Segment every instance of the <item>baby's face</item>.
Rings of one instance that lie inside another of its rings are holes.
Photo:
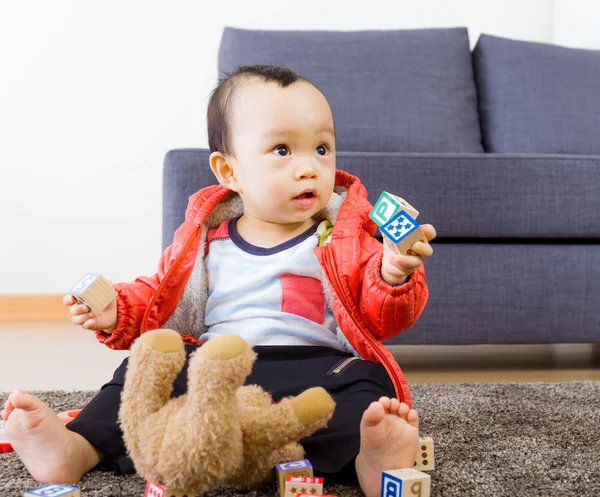
[[[249,80],[235,90],[231,107],[231,141],[235,157],[229,157],[241,190],[245,213],[267,222],[283,224],[304,222],[325,206],[331,197],[335,181],[335,143],[333,117],[327,100],[315,87],[303,81],[299,81],[287,87],[283,88],[274,83],[268,83]]]

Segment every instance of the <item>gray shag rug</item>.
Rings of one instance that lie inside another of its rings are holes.
[[[432,480],[432,496],[562,496],[600,496],[600,381],[557,383],[435,384],[412,385],[411,390],[414,403],[421,416],[421,435],[434,438],[436,469],[430,472]],[[79,483],[82,496],[143,496],[145,482],[137,476],[118,477],[106,472],[92,471]],[[22,495],[22,491],[39,486],[28,474],[15,453],[0,454],[0,497]],[[57,411],[76,408],[85,405],[95,392],[33,392]],[[273,497],[277,495],[274,485],[246,492],[222,487],[207,493],[202,497]],[[363,496],[359,488],[329,485],[325,482],[324,492],[341,497]],[[0,393],[0,406],[4,401],[7,393]]]

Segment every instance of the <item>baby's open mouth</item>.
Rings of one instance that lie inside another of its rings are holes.
[[[314,192],[310,191],[309,192],[305,192],[294,198],[299,199],[305,199],[312,198],[315,196]]]

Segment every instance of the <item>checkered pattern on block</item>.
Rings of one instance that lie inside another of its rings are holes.
[[[388,223],[381,227],[382,232],[396,243],[400,241],[416,229],[420,224],[404,211],[400,211],[397,215],[392,218]]]

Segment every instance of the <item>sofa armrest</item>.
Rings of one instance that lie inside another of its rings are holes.
[[[172,150],[166,154],[163,165],[163,216],[162,247],[163,251],[171,244],[174,232],[183,221],[189,198],[192,194],[205,187],[218,183],[210,168],[209,163],[210,153],[209,149],[189,148]]]

